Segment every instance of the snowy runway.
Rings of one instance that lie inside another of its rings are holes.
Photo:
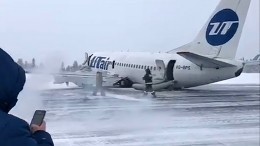
[[[121,99],[119,95],[113,95],[117,90],[110,91],[109,96],[105,97],[97,97],[91,96],[91,92],[85,91],[83,89],[67,90],[45,91],[44,96],[44,104],[48,112],[47,118],[49,129],[52,134],[57,146],[98,145],[96,146],[107,145],[139,146],[170,145],[243,145],[259,146],[259,95],[258,86],[242,87],[244,86],[231,86],[227,89],[222,89],[224,85],[211,85],[210,88],[215,88],[208,91],[207,87],[196,89],[158,93],[158,98],[142,97],[134,97],[134,90],[130,97],[123,95]]]
[[[207,145],[220,146],[226,145],[233,146],[243,146],[247,145],[254,146],[259,146],[259,110],[260,106],[259,99],[259,85],[255,84],[235,84],[231,85],[223,84],[215,84],[211,85],[178,91],[163,92],[157,93],[158,98],[144,97],[140,92],[129,89],[120,90],[118,89],[109,90],[106,97],[96,96],[92,96],[90,91],[77,88],[67,89],[43,90],[37,97],[38,101],[36,101],[40,107],[47,110],[47,116],[46,118],[48,130],[52,135],[56,146],[156,146],[185,146],[190,145],[203,146]],[[13,112],[29,121],[33,111],[30,107],[28,114],[24,115],[16,111]],[[27,110],[23,106],[27,98],[21,101],[16,110]],[[22,94],[26,96],[27,92]]]

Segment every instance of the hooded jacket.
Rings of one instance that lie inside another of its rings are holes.
[[[143,80],[144,80],[146,84],[152,84],[152,75],[150,69],[146,69],[145,72],[146,70],[146,74],[144,75]]]
[[[18,100],[17,98],[19,93],[23,88],[26,79],[25,75],[25,71],[17,64],[13,60],[7,53],[0,48],[0,146],[54,146],[52,139],[49,133],[42,131],[38,131],[32,134],[31,133],[29,126],[27,122],[12,115],[8,114],[8,113],[16,104]]]

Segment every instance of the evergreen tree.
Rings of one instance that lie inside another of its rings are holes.
[[[65,71],[65,66],[63,61],[61,64],[61,68],[60,69],[61,71]]]
[[[24,67],[23,59],[19,58],[17,62],[17,64],[18,64],[22,67]]]
[[[76,61],[75,60],[72,67],[72,71],[77,71],[78,69],[78,62]]]
[[[24,68],[28,68],[28,63],[29,62],[25,61],[24,66]]]
[[[67,72],[71,71],[71,67],[69,66],[67,66],[66,69]]]
[[[31,64],[32,68],[35,68],[36,67],[35,62],[35,58],[33,58],[32,61],[32,66]]]

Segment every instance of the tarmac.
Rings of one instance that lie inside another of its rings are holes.
[[[111,89],[106,92],[106,96],[92,96],[92,92],[85,89],[77,88],[69,88],[46,90],[42,91],[40,95],[42,99],[43,106],[47,111],[46,121],[47,121],[48,130],[52,135],[56,146],[174,146],[235,146],[259,146],[259,120],[260,100],[259,85],[251,84],[236,85],[220,84],[213,84],[195,88],[176,91],[171,91],[157,92],[157,99],[150,96],[143,96],[142,92],[129,89]]]

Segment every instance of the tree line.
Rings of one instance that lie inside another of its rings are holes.
[[[82,67],[82,65],[79,65],[77,61],[74,61],[72,65],[65,66],[64,62],[61,63],[60,71],[65,72],[72,72],[79,71]]]
[[[19,58],[17,62],[17,64],[18,64],[23,68],[26,70],[30,70],[40,67],[44,66],[42,65],[44,64],[40,64],[39,66],[36,65],[36,61],[34,57],[31,61],[31,62],[26,61],[26,59],[24,62],[22,58]]]
[[[20,57],[17,61],[17,65],[18,64],[28,72],[30,72],[34,69],[43,69],[44,67],[43,63],[41,63],[38,65],[36,64],[36,60],[34,57],[30,62],[26,60],[25,61],[21,58]],[[74,61],[72,65],[67,65],[66,67],[63,61],[61,64],[60,71],[65,72],[74,72],[80,70],[82,67],[82,65],[79,65],[77,61]]]

